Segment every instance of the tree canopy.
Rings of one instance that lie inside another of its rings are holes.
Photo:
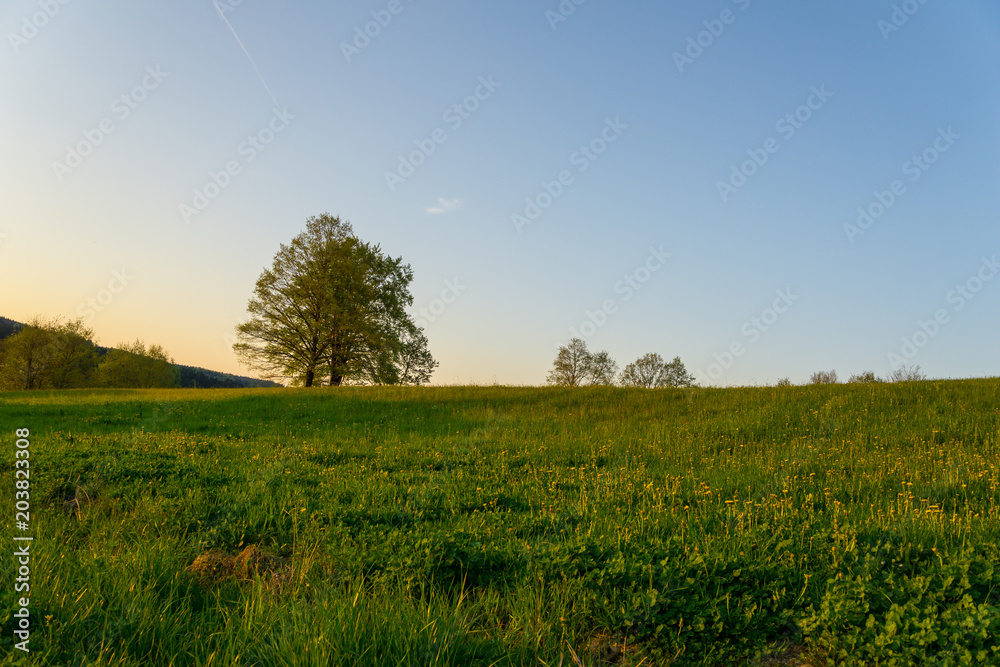
[[[179,386],[180,372],[173,360],[161,346],[153,344],[148,347],[140,340],[127,344],[121,344],[116,348],[108,350],[97,369],[96,376],[96,385],[104,387],[137,388],[165,388]]]
[[[625,386],[652,388],[667,387],[690,387],[695,385],[695,377],[688,372],[678,356],[667,364],[658,353],[649,353],[626,366],[621,375],[620,383]]]
[[[551,385],[569,386],[590,385],[609,385],[614,383],[614,378],[617,371],[617,363],[612,359],[607,351],[591,353],[588,349],[585,341],[579,338],[573,338],[568,345],[560,347],[552,368],[547,377],[547,383]]]
[[[117,349],[104,350],[93,342],[94,331],[87,327],[82,319],[66,321],[59,318],[36,317],[28,323],[16,328],[16,332],[0,341],[0,389],[24,390],[96,387],[172,387],[178,385],[178,368],[163,348],[153,344],[148,348],[140,341],[119,345]]]
[[[93,332],[85,326],[82,319],[74,321],[63,321],[57,318],[48,319],[37,317],[0,343],[0,386],[14,390],[57,389],[88,386],[97,363],[97,356],[92,342]]]
[[[308,218],[305,230],[277,251],[271,267],[262,271],[248,304],[249,320],[237,326],[237,342],[232,346],[243,363],[273,379],[290,379],[292,383],[308,387],[323,384],[335,386],[349,383],[372,384],[420,384],[426,382],[437,365],[427,348],[427,340],[405,309],[413,303],[408,287],[414,276],[409,265],[384,254],[379,246],[361,241],[354,234],[350,223],[326,214]]]

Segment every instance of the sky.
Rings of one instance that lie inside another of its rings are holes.
[[[527,1],[378,0],[345,3],[184,0],[168,4],[9,0],[0,7],[0,203],[0,315],[23,322],[37,315],[84,319],[104,346],[137,339],[161,345],[180,363],[247,375],[230,348],[258,275],[313,216],[328,212],[350,222],[356,234],[413,267],[413,316],[424,328],[439,366],[433,384],[543,384],[559,346],[578,336],[624,365],[649,352],[680,358],[704,386],[804,382],[816,371],[835,369],[840,377],[917,365],[932,378],[1000,375],[1000,122],[1000,6],[991,0],[846,0],[835,3],[745,0]]]

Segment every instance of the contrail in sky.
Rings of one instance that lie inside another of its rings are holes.
[[[220,17],[227,25],[257,74],[272,100],[273,100],[276,106],[278,103],[258,69],[252,57],[249,53],[231,24],[225,16],[218,3],[218,0],[213,0],[213,3],[218,12]]]

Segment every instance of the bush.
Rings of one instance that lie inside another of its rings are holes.
[[[890,373],[887,377],[887,381],[892,382],[923,381],[927,379],[926,375],[920,371],[920,365],[911,367],[901,366]]]
[[[835,369],[828,372],[824,371],[819,371],[812,374],[810,378],[810,384],[838,384],[838,378]]]

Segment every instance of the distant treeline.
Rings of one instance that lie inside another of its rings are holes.
[[[70,321],[36,318],[26,325],[0,316],[0,390],[62,389],[103,387],[110,388],[160,388],[179,387],[202,388],[235,388],[280,386],[275,383],[176,364],[160,345],[147,345],[139,340],[109,349],[93,343],[94,332],[85,326],[83,320]]]

